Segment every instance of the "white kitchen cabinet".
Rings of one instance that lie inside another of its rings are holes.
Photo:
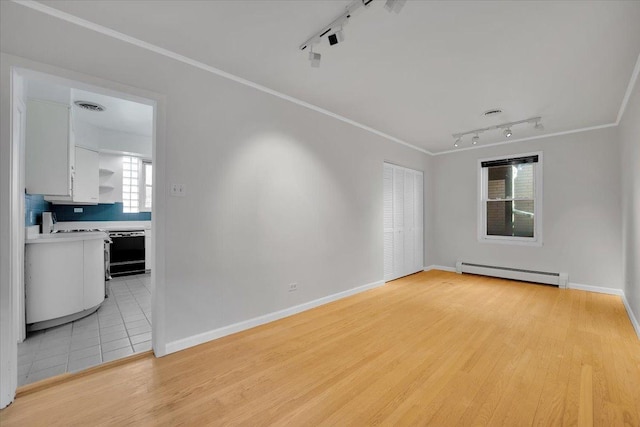
[[[98,152],[81,147],[75,146],[75,173],[72,182],[72,187],[71,196],[66,197],[50,196],[45,197],[45,200],[49,201],[55,204],[66,204],[70,203],[77,204],[98,204],[99,200],[99,156]]]
[[[27,244],[25,257],[26,267],[25,286],[26,310],[27,324],[59,318],[84,310],[83,241],[40,244]]]
[[[423,172],[384,163],[383,189],[384,211],[383,215],[384,251],[384,279],[388,281],[423,270],[423,235],[424,231],[423,222]]]
[[[30,194],[38,194],[62,196],[71,196],[72,180],[74,170],[74,144],[70,109],[68,105],[40,100],[29,100],[27,104],[26,120],[25,149],[26,191]]]
[[[103,302],[105,295],[104,268],[104,233],[91,233],[84,236],[75,234],[69,235],[56,234],[52,235],[40,235],[34,239],[28,239],[25,248],[25,285],[26,319],[27,325],[47,321],[46,327],[67,322],[87,314],[86,310],[96,308]]]
[[[105,297],[104,253],[104,241],[100,239],[83,240],[83,310],[87,310],[101,303]]]

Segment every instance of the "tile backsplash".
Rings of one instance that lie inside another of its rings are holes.
[[[42,212],[51,211],[51,203],[44,200],[44,196],[40,195],[35,195],[25,194],[25,226],[29,226],[38,225],[42,223]]]
[[[42,212],[54,212],[56,216],[57,221],[147,221],[151,220],[151,212],[129,213],[123,213],[123,205],[120,201],[112,204],[84,205],[55,205],[46,201],[42,195],[35,195],[25,194],[25,226],[40,225],[42,222]],[[74,208],[81,208],[83,212],[74,212]]]
[[[112,204],[84,205],[52,205],[50,210],[56,214],[57,221],[147,221],[151,220],[151,212],[129,213],[123,213],[123,203],[117,202]],[[74,212],[74,208],[81,208],[83,212]]]

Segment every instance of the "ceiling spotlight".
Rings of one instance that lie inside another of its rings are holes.
[[[386,0],[385,6],[384,6],[387,11],[392,12],[399,13],[400,11],[403,7],[406,2],[406,0]]]
[[[508,138],[512,136],[512,132],[510,128],[508,128],[504,129],[504,133],[503,131],[504,136]]]
[[[317,53],[316,53],[311,50],[309,53],[309,59],[312,67],[317,68],[320,66],[321,54]]]
[[[454,144],[454,148],[455,147],[457,148],[461,142],[461,138],[459,137],[455,140]]]
[[[472,141],[472,145],[476,145],[479,141],[479,136],[476,134],[477,135],[473,136]]]
[[[329,35],[328,38],[329,44],[332,46],[339,43],[340,42],[344,41],[344,33],[342,29],[343,28],[341,28],[334,33]]]
[[[534,128],[535,129],[539,131],[545,130],[544,129],[544,127],[540,121],[536,121]]]

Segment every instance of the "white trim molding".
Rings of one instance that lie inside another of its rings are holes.
[[[426,267],[425,267],[423,271],[427,272],[428,271],[435,270],[439,270],[449,272],[456,272],[456,270],[454,267],[450,267],[439,265],[431,265]]]
[[[51,7],[33,0],[11,0],[17,4],[119,40],[153,52],[244,85],[334,118],[377,135],[390,141],[413,149],[431,156],[441,155],[474,149],[480,149],[493,146],[557,136],[593,130],[617,126],[622,117],[640,71],[640,54],[633,70],[615,122],[606,124],[517,139],[489,144],[444,151],[435,153],[407,142],[371,127],[302,100],[264,86],[172,51],[136,38],[101,25]]]
[[[569,282],[566,289],[570,289],[586,291],[605,294],[621,296],[625,295],[621,289],[610,288],[606,287],[589,285],[576,283]]]
[[[252,328],[287,317],[318,307],[322,305],[385,285],[384,279],[344,291],[330,295],[298,305],[232,324],[185,338],[166,343],[166,354],[170,354],[185,349]]]
[[[640,324],[636,318],[627,299],[625,295],[622,295],[622,300],[626,310],[629,318],[634,328],[639,339],[640,339]]]

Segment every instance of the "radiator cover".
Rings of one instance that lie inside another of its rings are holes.
[[[458,261],[456,264],[456,271],[458,274],[467,273],[516,280],[554,285],[564,289],[568,286],[568,273],[562,273],[538,271],[523,269],[512,267],[495,266],[472,263],[468,262]]]

